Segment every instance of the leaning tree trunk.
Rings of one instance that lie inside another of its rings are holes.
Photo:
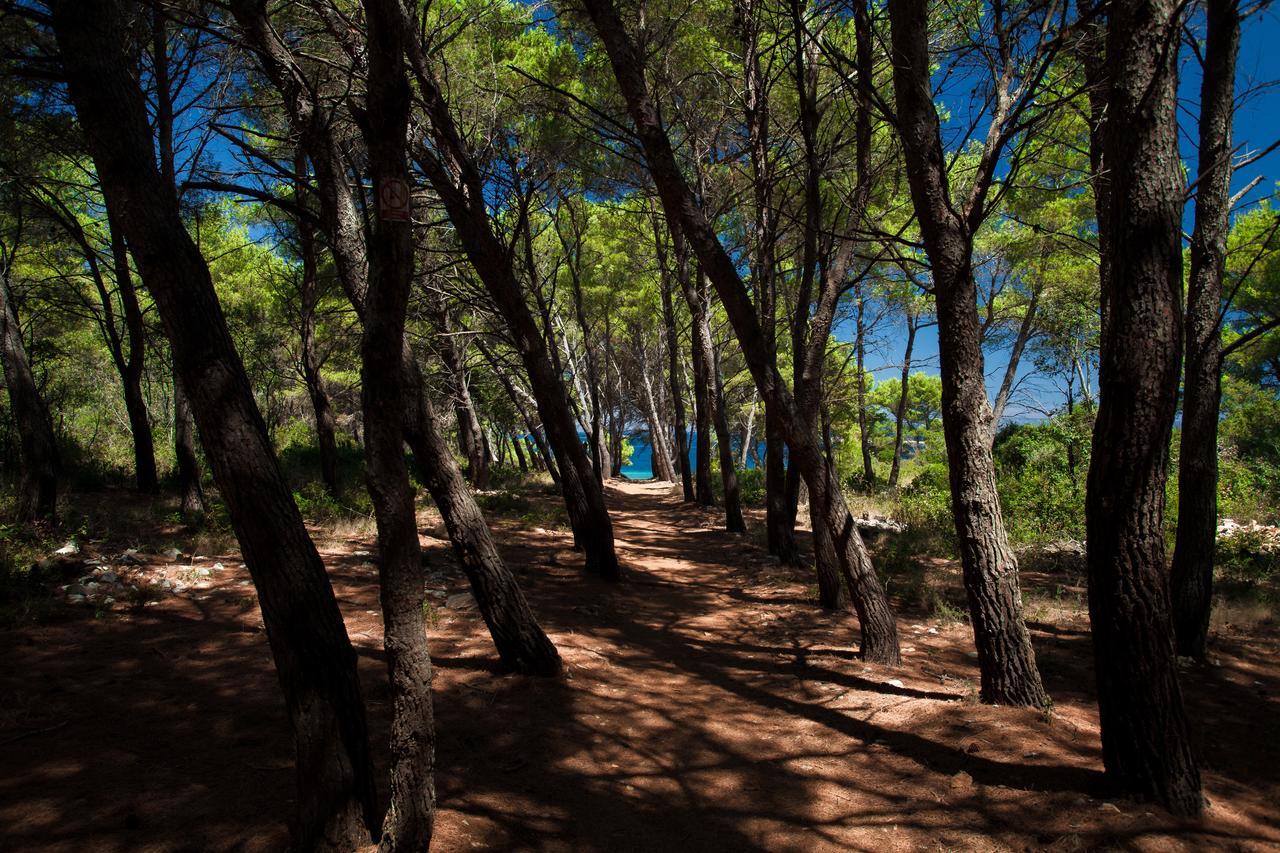
[[[1222,356],[1220,314],[1229,222],[1235,69],[1240,37],[1239,0],[1210,0],[1205,5],[1208,21],[1201,97],[1199,162],[1201,174],[1195,202],[1195,223],[1191,240],[1181,449],[1179,460],[1179,514],[1171,578],[1171,590],[1176,648],[1179,654],[1204,659],[1211,607],[1216,538],[1218,462],[1217,451]]]
[[[1111,257],[1102,293],[1109,315],[1101,341],[1098,408],[1086,497],[1090,609],[1105,772],[1118,794],[1154,799],[1176,814],[1192,815],[1203,809],[1197,760],[1192,749],[1176,671],[1166,574],[1163,517],[1169,443],[1176,410],[1181,338],[1181,224],[1184,192],[1177,141],[1177,64],[1181,6],[1174,0],[1118,0],[1108,7],[1107,60],[1109,75],[1105,156],[1111,180],[1111,205],[1106,219]]]
[[[297,846],[301,849],[353,848],[367,843],[375,821],[376,797],[355,656],[323,566],[282,475],[246,375],[227,328],[207,266],[181,220],[175,189],[157,171],[145,101],[127,55],[127,11],[118,0],[64,0],[53,5],[52,21],[70,93],[104,192],[121,212],[120,223],[142,276],[159,310],[213,470],[262,604],[261,609],[295,737],[298,795]]]
[[[402,357],[405,433],[423,481],[440,511],[452,545],[467,577],[502,661],[517,671],[542,675],[556,674],[561,666],[557,652],[539,626],[515,580],[499,554],[481,512],[466,485],[441,432],[413,351],[407,340],[402,343]],[[325,114],[309,101],[307,85],[296,62],[266,16],[266,8],[249,0],[238,0],[231,8],[249,43],[260,57],[264,71],[284,96],[284,102],[316,172],[322,218],[341,284],[357,315],[362,315],[368,276],[363,226],[346,183],[342,153],[332,136],[332,126]],[[504,372],[494,369],[519,410],[524,408]],[[541,452],[546,448],[536,430],[531,430]]]
[[[382,823],[381,852],[424,851],[430,846],[435,808],[434,761],[435,734],[431,690],[431,664],[426,636],[421,548],[418,540],[414,494],[404,453],[402,357],[406,315],[414,266],[413,222],[378,216],[369,239],[369,272],[363,319],[361,380],[365,427],[366,480],[375,511],[378,533],[380,594],[384,626],[384,646],[391,690],[391,737],[390,804]],[[365,109],[353,108],[367,145],[372,182],[380,196],[395,188],[408,195],[409,175],[406,147],[410,107],[410,90],[404,68],[404,32],[396,0],[364,0],[368,30],[368,77]]]
[[[470,262],[511,333],[518,354],[528,376],[538,410],[561,472],[561,488],[577,547],[583,549],[586,570],[607,579],[618,579],[620,568],[614,545],[612,522],[605,503],[603,489],[580,442],[568,394],[517,279],[509,252],[493,230],[486,204],[482,177],[462,140],[446,102],[433,77],[421,44],[411,43],[409,54],[427,116],[433,147],[422,147],[416,156],[443,205]]]
[[[678,224],[717,292],[738,338],[745,360],[763,400],[777,405],[793,460],[826,512],[824,519],[836,543],[842,569],[846,572],[862,631],[861,656],[868,661],[893,665],[901,662],[896,625],[884,593],[842,494],[829,483],[823,457],[810,425],[803,422],[768,347],[749,294],[733,260],[728,256],[697,202],[678,165],[672,145],[648,92],[640,57],[611,0],[584,0],[583,4],[597,30],[624,99],[668,219]]]
[[[440,430],[418,365],[406,343],[401,358],[405,377],[406,421],[407,440],[418,463],[419,475],[439,509],[457,559],[469,581],[473,595],[503,664],[515,671],[531,675],[552,676],[560,673],[561,663],[557,650],[541,628],[521,589],[500,555],[481,512],[467,487]]]
[[[1047,702],[1022,612],[1016,560],[1003,526],[990,440],[991,412],[986,392],[969,225],[951,204],[938,118],[931,93],[926,0],[900,0],[889,7],[898,116],[911,193],[933,275],[938,317],[944,436],[948,453],[952,506],[981,677],[981,696],[984,702],[1042,707]]]
[[[19,438],[22,468],[17,496],[16,517],[21,521],[52,520],[56,518],[57,484],[59,465],[56,443],[48,410],[32,374],[16,313],[10,295],[7,273],[0,285],[0,350],[11,412]]]

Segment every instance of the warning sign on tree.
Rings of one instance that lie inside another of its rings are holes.
[[[408,184],[404,180],[392,178],[381,181],[379,189],[379,214],[381,219],[385,221],[399,221],[406,222],[410,220],[410,192]]]

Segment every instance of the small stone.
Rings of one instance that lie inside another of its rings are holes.
[[[221,562],[215,562],[212,568],[215,571],[223,571],[225,567]]]
[[[99,591],[102,585],[96,581],[91,581],[84,584],[84,589],[87,594],[93,594]]]
[[[973,787],[973,779],[970,774],[964,771],[960,771],[953,775],[949,783],[951,788],[959,790],[967,790]]]
[[[202,577],[202,578],[211,576],[212,572],[209,568],[205,567],[201,567],[194,570],[194,574],[198,577]]]
[[[102,599],[102,603],[109,606],[114,604],[116,600],[113,596],[107,596]]]
[[[366,557],[371,555],[370,551],[364,550],[358,550],[353,552],[353,555],[356,556]]]
[[[98,578],[102,583],[111,584],[115,584],[119,582],[119,578],[117,574],[109,570],[103,570],[98,574]]]
[[[137,549],[128,549],[117,558],[115,562],[120,565],[132,566],[141,564],[143,561],[139,558]]]
[[[81,551],[79,547],[74,541],[69,541],[53,553],[58,556],[69,556],[77,554]]]
[[[164,556],[171,561],[177,561],[182,555],[178,548],[170,548],[164,552]]]
[[[937,628],[931,627],[927,629],[927,633],[932,635],[936,635],[939,633]]]
[[[75,596],[84,597],[86,590],[83,584],[78,582],[65,586],[64,590],[69,598]]]
[[[1118,814],[1122,813],[1120,808],[1113,803],[1105,802],[1099,806],[1099,811],[1110,812]]]
[[[86,596],[82,594],[69,594],[67,597],[67,602],[75,604],[84,603],[86,600]]]
[[[892,679],[887,682],[890,686],[898,688],[904,688],[905,686],[903,682],[898,679]]]

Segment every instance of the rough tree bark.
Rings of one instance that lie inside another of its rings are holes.
[[[677,162],[671,143],[649,96],[641,61],[611,0],[584,0],[584,5],[605,48],[669,221],[677,222],[714,286],[740,342],[744,357],[763,400],[776,404],[794,461],[812,492],[818,495],[847,580],[862,627],[861,655],[865,660],[894,665],[901,661],[895,621],[854,521],[839,490],[831,488],[821,451],[811,426],[803,420],[769,350],[745,284],[699,206]]]
[[[1005,532],[998,496],[990,440],[991,411],[987,397],[976,298],[970,214],[977,215],[983,196],[973,195],[960,213],[952,203],[931,83],[928,46],[927,6],[926,0],[902,0],[889,6],[898,120],[912,197],[932,271],[938,316],[944,435],[948,453],[952,505],[981,677],[981,697],[984,702],[1040,707],[1047,703],[1022,611],[1016,559]]]
[[[323,565],[309,537],[272,450],[267,432],[220,309],[207,266],[181,221],[175,188],[158,173],[144,99],[126,54],[128,9],[118,0],[64,0],[53,5],[52,22],[71,96],[105,195],[118,206],[121,226],[142,276],[159,309],[217,481],[259,595],[263,617],[295,736],[298,795],[297,845],[302,849],[349,849],[369,842],[376,804],[365,717],[353,651]]]
[[[1207,0],[1205,5],[1208,28],[1205,42],[1199,126],[1199,178],[1195,203],[1195,222],[1191,240],[1185,338],[1185,367],[1178,497],[1178,521],[1171,577],[1171,593],[1177,654],[1204,659],[1211,607],[1216,538],[1218,466],[1217,439],[1221,393],[1222,346],[1220,317],[1229,221],[1235,70],[1240,38],[1240,14],[1237,0]]]
[[[1184,191],[1177,141],[1177,63],[1181,5],[1174,0],[1119,0],[1109,5],[1106,50],[1108,72],[1105,156],[1112,186],[1106,222],[1110,260],[1102,288],[1109,315],[1101,340],[1098,410],[1086,496],[1090,612],[1106,777],[1122,795],[1154,799],[1176,814],[1193,815],[1203,809],[1197,760],[1192,750],[1176,671],[1165,562],[1163,516],[1169,442],[1176,410],[1181,342],[1181,223]]]
[[[406,209],[404,219],[391,219],[380,208],[369,237],[367,289],[364,300],[361,379],[365,427],[366,480],[376,515],[379,548],[378,563],[385,649],[392,703],[390,801],[383,823],[379,851],[422,851],[430,847],[435,807],[434,766],[435,731],[430,683],[431,671],[424,611],[425,591],[421,575],[422,555],[417,533],[415,501],[404,451],[403,411],[405,407],[401,367],[406,315],[414,267],[413,226]],[[404,67],[404,29],[396,0],[364,0],[367,23],[368,75],[364,108],[352,107],[368,148],[371,182],[380,199],[399,194],[408,205],[409,176],[406,139],[412,97]]]
[[[55,520],[59,460],[49,412],[30,367],[17,315],[11,299],[9,280],[10,264],[6,264],[3,279],[0,283],[0,351],[9,398],[9,406],[19,438],[22,468],[19,481],[15,515],[20,521]]]

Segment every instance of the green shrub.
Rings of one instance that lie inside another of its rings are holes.
[[[751,468],[738,471],[740,491],[743,504],[749,506],[764,506],[766,498],[765,472],[763,468]]]

